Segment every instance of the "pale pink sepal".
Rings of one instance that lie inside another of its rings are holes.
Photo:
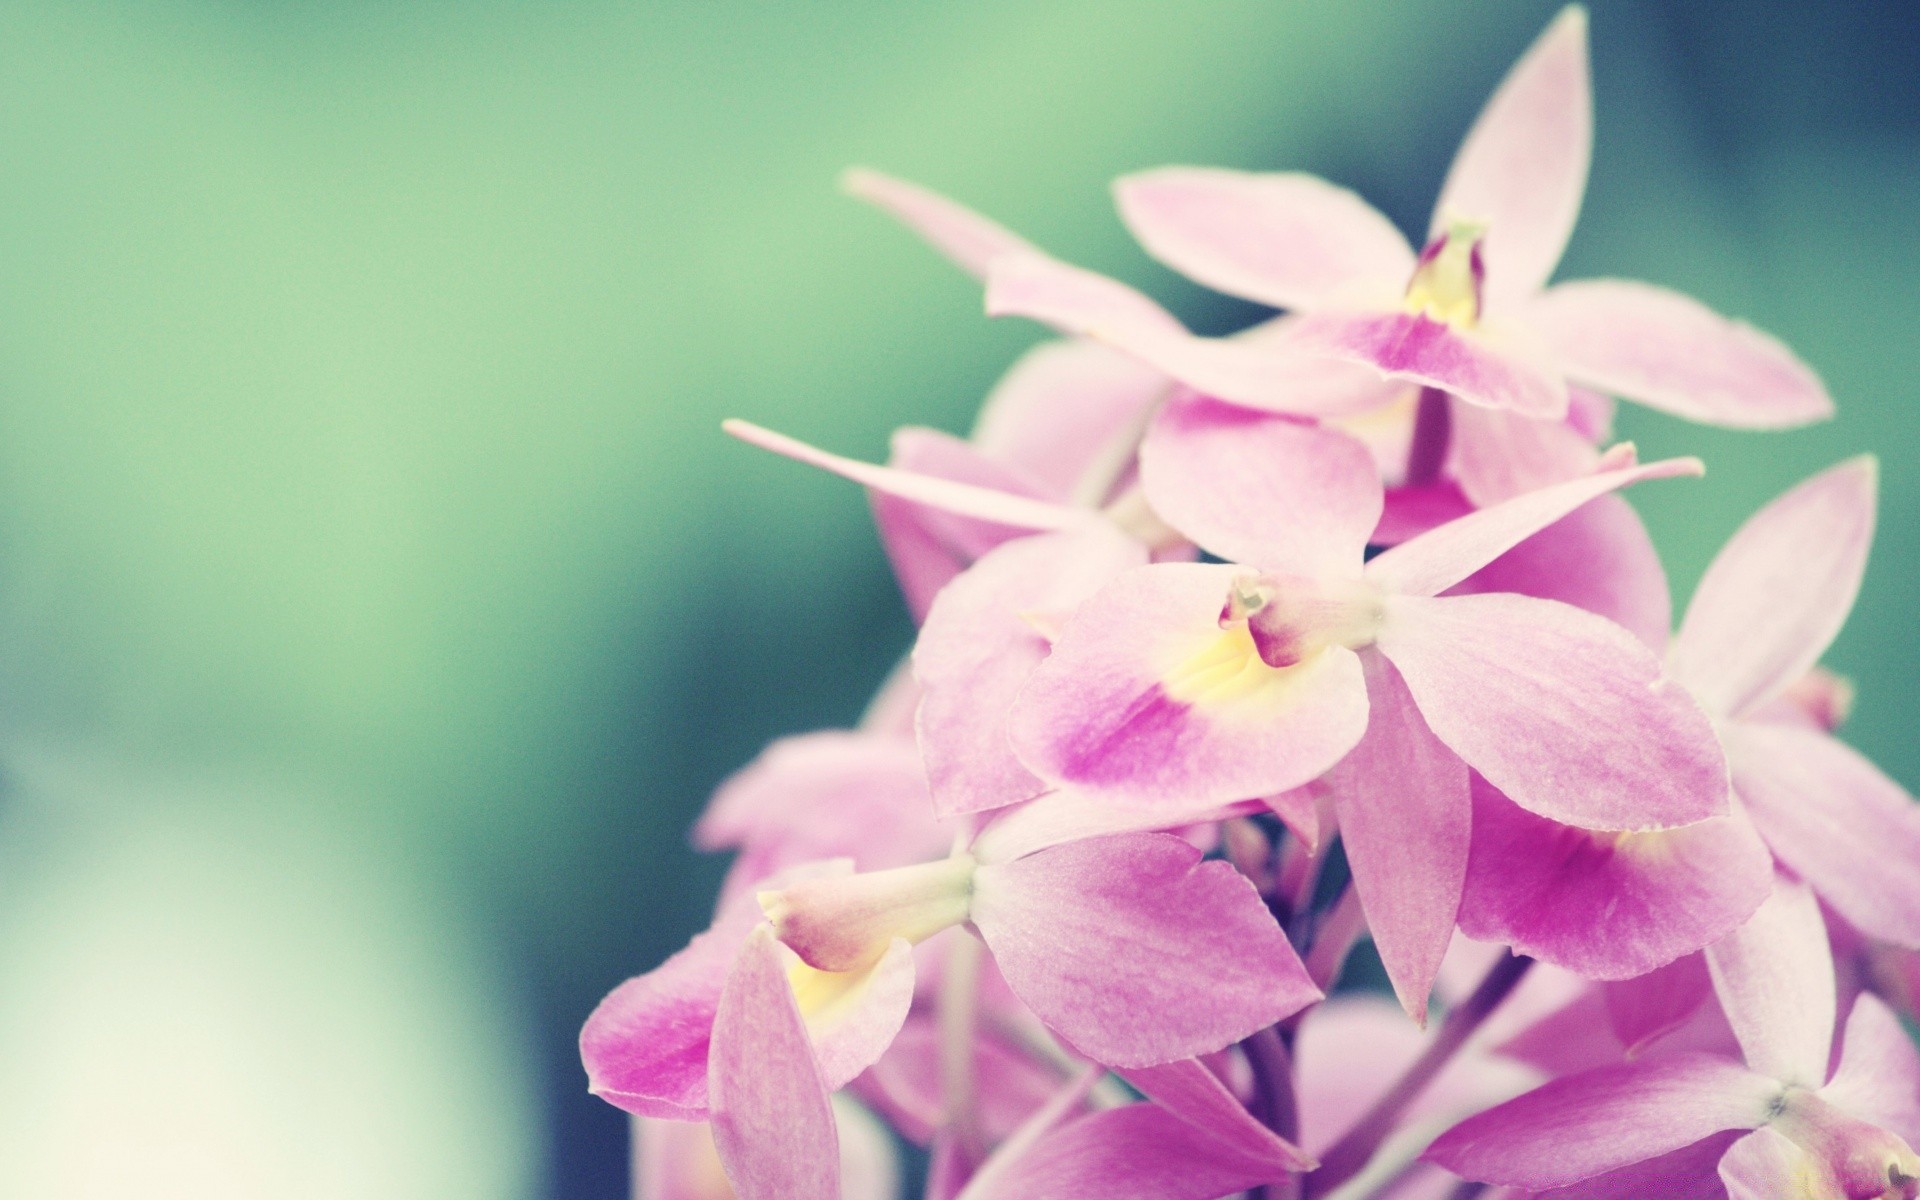
[[[1567,1187],[1539,1193],[1533,1200],[1728,1200],[1718,1169],[1729,1147],[1752,1135],[1744,1131],[1728,1131],[1702,1140],[1692,1145]],[[1777,1195],[1766,1200],[1782,1200]]]
[[[841,1200],[838,1134],[826,1086],[788,981],[783,955],[769,928],[760,926],[751,933],[727,979],[714,1020],[709,1085],[714,1141],[739,1200]]]
[[[1521,542],[1602,495],[1643,481],[1701,475],[1705,469],[1697,458],[1674,458],[1651,463],[1619,466],[1522,495],[1439,526],[1388,549],[1366,565],[1365,575],[1381,586],[1404,594],[1432,596],[1457,584]]]
[[[1745,323],[1724,318],[1686,295],[1638,281],[1600,279],[1563,283],[1524,303],[1519,315],[1552,350],[1572,381],[1702,423],[1741,428],[1784,429],[1831,417],[1834,404],[1817,375],[1779,341]]]
[[[1844,1027],[1840,1060],[1833,1077],[1820,1094],[1823,1099],[1848,1114],[1895,1133],[1911,1144],[1920,1141],[1920,1051],[1893,1011],[1873,994],[1862,994],[1855,1002]]]
[[[1746,721],[1724,734],[1734,775],[1734,787],[1780,861],[1811,885],[1823,900],[1864,934],[1893,944],[1920,949],[1920,809],[1902,787],[1857,751],[1822,731]]]
[[[1780,1083],[1723,1058],[1685,1054],[1643,1060],[1554,1080],[1533,1091],[1460,1123],[1438,1138],[1422,1156],[1468,1179],[1540,1190],[1569,1185],[1682,1149],[1721,1131],[1758,1128],[1768,1120]]]
[[[1717,555],[1700,581],[1669,652],[1671,670],[1711,712],[1740,716],[1773,698],[1811,669],[1842,627],[1858,592],[1873,537],[1876,511],[1877,461],[1868,455],[1844,461],[1796,486],[1749,518]]]
[[[1285,791],[1318,777],[1357,742],[1366,724],[1366,695],[1356,654],[1338,646],[1285,671],[1268,668],[1249,652],[1240,686],[1197,687],[1197,694],[1169,695],[1168,682],[1231,636],[1218,628],[1219,611],[1240,568],[1206,564],[1155,564],[1125,573],[1083,605],[1065,625],[1049,656],[1033,673],[1009,715],[1009,736],[1022,762],[1047,780],[1110,798],[1182,811]]]
[[[1445,232],[1450,221],[1474,221],[1486,224],[1484,248],[1489,293],[1498,302],[1528,294],[1545,283],[1556,266],[1580,211],[1591,156],[1592,104],[1588,62],[1586,11],[1576,5],[1565,8],[1512,68],[1480,114],[1457,153],[1437,201],[1429,237]]]
[[[981,1187],[964,1190],[960,1200],[1186,1200],[1214,1200],[1284,1178],[1290,1171],[1285,1164],[1236,1152],[1234,1145],[1154,1104],[1140,1103],[1083,1115],[1056,1128]]]
[[[1208,552],[1229,561],[1277,568],[1313,578],[1352,574],[1381,515],[1382,492],[1371,456],[1359,442],[1333,430],[1200,397],[1177,397],[1156,414],[1140,450],[1141,480],[1147,499],[1160,518]]]
[[[1188,277],[1214,289],[1284,309],[1312,309],[1364,288],[1391,296],[1403,287],[1414,266],[1414,252],[1389,220],[1353,192],[1304,173],[1254,173],[1215,168],[1167,167],[1121,177],[1113,186],[1122,219],[1149,254]]]
[[[1086,1057],[1119,1067],[1151,1066],[1218,1050],[1320,998],[1298,958],[1249,881],[1225,862],[1201,862],[1198,849],[1165,834],[1130,834],[1063,844],[1008,863],[982,865],[975,874],[972,920],[1014,992],[1053,1030]]]
[[[983,278],[990,263],[1003,254],[1033,250],[1031,244],[995,222],[928,188],[869,169],[856,167],[844,171],[839,182],[842,190],[889,213],[968,273]]]
[[[1721,938],[1747,919],[1772,891],[1772,857],[1752,826],[1738,813],[1668,830],[1637,834],[1598,833],[1562,825],[1519,808],[1481,778],[1474,785],[1472,861],[1459,914],[1460,930],[1472,939],[1508,943],[1514,950],[1595,980],[1623,980],[1648,973]]]
[[[1121,1071],[1123,1078],[1146,1097],[1191,1124],[1211,1132],[1237,1151],[1252,1158],[1273,1162],[1293,1171],[1307,1171],[1318,1165],[1312,1158],[1254,1117],[1218,1076],[1197,1059],[1184,1059],[1160,1065]]]
[[[894,938],[877,961],[853,972],[823,973],[813,981],[820,992],[804,995],[806,1024],[823,1077],[830,1089],[838,1089],[868,1067],[883,1053],[901,1027],[911,1007],[916,986],[912,947],[905,939]],[[797,987],[807,976],[797,963]]]
[[[1806,1152],[1773,1129],[1761,1128],[1734,1143],[1724,1154],[1718,1165],[1718,1176],[1728,1200],[1781,1200],[1786,1197],[1831,1195],[1830,1189],[1811,1190]]]
[[[1836,1023],[1836,983],[1826,927],[1815,898],[1804,885],[1780,879],[1771,897],[1737,930],[1706,949],[1706,958],[1720,1002],[1751,1069],[1789,1084],[1817,1088],[1826,1082]]]
[[[969,440],[981,453],[1041,485],[1049,498],[1099,504],[1110,498],[1096,485],[1113,483],[1152,405],[1165,396],[1172,385],[1165,375],[1102,343],[1077,338],[1044,342],[1025,353],[998,382],[983,403]]]
[[[1593,443],[1564,419],[1537,418],[1449,399],[1450,422],[1445,474],[1455,480],[1474,506],[1483,508],[1546,487],[1591,474],[1600,457]]]
[[[1402,1007],[1418,1024],[1425,1025],[1429,994],[1452,935],[1468,864],[1471,816],[1467,766],[1432,734],[1396,669],[1377,652],[1367,651],[1360,655],[1368,683],[1369,725],[1360,743],[1330,771],[1324,782],[1333,794],[1341,836],[1370,931]]]
[[[1031,799],[1047,786],[1017,760],[1007,739],[1006,712],[1031,673],[1047,656],[1050,642],[1031,623],[1034,616],[1059,621],[1122,571],[1146,564],[1146,548],[1110,527],[1094,527],[1078,532],[1034,536],[999,546],[954,580],[935,599],[913,651],[913,669],[924,690],[915,725],[935,811],[943,816],[983,811]]]
[[[1007,862],[1062,843],[1122,833],[1161,832],[1212,824],[1238,816],[1252,815],[1269,807],[1269,802],[1245,801],[1180,810],[1161,805],[1129,805],[1067,789],[1053,791],[998,814],[975,838],[969,852],[981,862]]]
[[[1618,625],[1568,605],[1512,594],[1437,597],[1391,596],[1377,645],[1400,671],[1434,734],[1519,806],[1556,821],[1589,829],[1648,830],[1684,825],[1728,812],[1729,790],[1726,761],[1708,718],[1682,689],[1665,680],[1651,651]]]
[[[1509,411],[1525,417],[1559,420],[1568,412],[1569,392],[1560,367],[1518,328],[1464,330],[1421,314],[1395,311],[1348,311],[1324,310],[1293,317],[1274,345],[1304,354],[1370,367],[1385,379],[1440,389],[1470,404]],[[1274,403],[1282,411],[1310,411]],[[1239,399],[1221,391],[1222,398]]]

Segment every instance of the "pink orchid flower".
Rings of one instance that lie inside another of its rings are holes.
[[[633,1156],[633,1200],[736,1200],[736,1193],[726,1174],[708,1123],[635,1117],[632,1124]],[[900,1193],[900,1170],[897,1153],[884,1128],[871,1113],[838,1094],[832,1103],[838,1141],[841,1191],[837,1200],[894,1200]]]
[[[1658,1056],[1562,1078],[1462,1123],[1435,1141],[1426,1157],[1468,1179],[1518,1186],[1562,1200],[1640,1200],[1649,1194],[1708,1195],[1717,1178],[1735,1200],[1774,1200],[1795,1194],[1831,1200],[1912,1199],[1920,1190],[1920,1158],[1909,1147],[1920,1131],[1920,1055],[1890,1012],[1872,996],[1855,1001],[1835,1065],[1830,1068],[1837,1017],[1832,958],[1818,907],[1806,888],[1784,882],[1746,925],[1708,950],[1707,962],[1745,1063],[1701,1053]]]

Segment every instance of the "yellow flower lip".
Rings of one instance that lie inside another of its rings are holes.
[[[1422,252],[1405,292],[1406,310],[1458,328],[1472,328],[1480,320],[1485,270],[1480,250],[1488,227],[1483,222],[1450,220],[1445,231],[1434,238]]]

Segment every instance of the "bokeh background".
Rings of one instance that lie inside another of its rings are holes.
[[[1230,329],[1249,314],[1179,282],[1128,245],[1103,191],[1111,175],[1168,162],[1307,168],[1362,190],[1405,226],[1419,227],[1455,144],[1492,84],[1553,13],[1551,2],[1012,0],[960,4],[381,0],[67,0],[0,7],[0,1197],[611,1198],[624,1194],[624,1122],[585,1093],[573,1037],[599,996],[703,927],[720,865],[687,850],[683,832],[714,782],[775,734],[846,723],[911,638],[855,490],[721,438],[717,420],[739,414],[869,457],[900,422],[964,429],[980,396],[1037,329],[982,318],[978,289],[881,217],[834,193],[839,168],[865,162],[948,189],[1063,255],[1146,285],[1204,329]],[[1599,128],[1592,189],[1563,273],[1636,276],[1679,287],[1780,334],[1827,376],[1841,419],[1781,437],[1712,432],[1627,411],[1620,426],[1649,453],[1702,452],[1710,478],[1639,495],[1681,595],[1743,515],[1805,473],[1865,448],[1885,459],[1883,531],[1858,612],[1829,661],[1860,683],[1852,737],[1907,783],[1920,785],[1920,741],[1911,736],[1920,531],[1912,434],[1920,353],[1920,10],[1907,0],[1873,4],[1600,0],[1593,5]]]

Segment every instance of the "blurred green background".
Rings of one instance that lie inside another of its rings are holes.
[[[856,490],[722,439],[716,422],[736,413],[869,457],[900,422],[964,429],[976,401],[1036,329],[982,319],[977,287],[832,185],[841,166],[865,162],[950,190],[1064,255],[1147,285],[1205,329],[1228,329],[1247,313],[1180,283],[1128,245],[1103,191],[1115,173],[1170,162],[1308,168],[1360,189],[1405,225],[1419,227],[1453,148],[1486,93],[1556,6],[1530,2],[964,3],[243,3],[79,2],[0,5],[0,1174],[4,1197],[611,1198],[624,1193],[623,1120],[585,1094],[572,1039],[596,999],[704,926],[719,866],[686,850],[683,831],[714,782],[775,734],[848,722],[910,637]],[[1861,685],[1853,738],[1908,784],[1920,783],[1920,747],[1908,732],[1920,585],[1912,415],[1920,363],[1920,11],[1912,4],[1598,3],[1594,4],[1598,133],[1593,185],[1564,273],[1636,276],[1676,286],[1780,334],[1827,376],[1844,415],[1828,427],[1781,436],[1720,434],[1628,411],[1620,424],[1651,453],[1702,452],[1711,476],[1641,496],[1681,595],[1740,518],[1805,473],[1864,448],[1886,460],[1883,532],[1858,613],[1830,660]]]

